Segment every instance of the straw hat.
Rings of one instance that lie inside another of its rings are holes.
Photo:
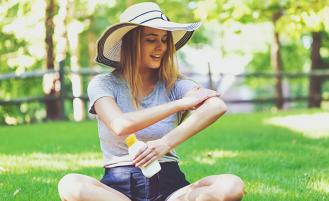
[[[115,68],[120,67],[120,62],[121,46],[122,38],[126,33],[135,28],[139,26],[143,26],[155,28],[170,31],[172,32],[174,42],[176,50],[177,50],[186,44],[191,37],[193,33],[201,24],[200,22],[194,23],[187,23],[185,24],[172,22],[168,20],[168,19],[160,9],[160,8],[156,3],[148,2],[141,3],[135,4],[129,7],[121,14],[120,19],[120,23],[115,24],[107,28],[100,38],[97,42],[97,54],[96,61],[99,63],[114,67]]]

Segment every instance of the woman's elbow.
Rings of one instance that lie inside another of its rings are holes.
[[[126,120],[122,119],[116,119],[112,120],[109,124],[110,129],[111,129],[115,135],[119,136],[123,136],[129,134],[129,129],[130,131],[128,124],[128,122]]]
[[[208,111],[212,113],[218,118],[226,113],[228,109],[224,101],[217,97],[212,97],[207,100],[208,110]]]
[[[111,129],[115,135],[120,136],[121,136],[125,135],[125,131],[124,128],[113,127],[112,125],[112,129]]]

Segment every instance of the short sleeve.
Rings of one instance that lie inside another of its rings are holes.
[[[115,87],[114,87],[112,82],[111,81],[111,76],[107,75],[97,75],[89,82],[87,90],[89,101],[89,103],[88,112],[92,114],[96,114],[94,107],[95,102],[99,99],[103,97],[110,97],[114,98],[114,91]]]
[[[178,79],[175,84],[172,91],[172,94],[176,100],[183,98],[186,93],[192,89],[196,87],[201,86],[199,84],[192,80],[188,79]]]

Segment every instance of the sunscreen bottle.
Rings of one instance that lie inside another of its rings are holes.
[[[130,157],[133,158],[141,148],[145,147],[145,143],[141,141],[137,140],[136,135],[134,134],[130,134],[125,140],[126,145],[127,143],[128,148],[128,152]],[[150,178],[161,170],[161,167],[158,161],[156,160],[149,164],[149,165],[144,167],[140,167],[141,170],[145,177]]]

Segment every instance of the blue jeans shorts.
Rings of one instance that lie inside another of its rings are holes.
[[[184,174],[180,169],[177,162],[167,162],[165,163],[161,163],[161,171],[155,175],[150,178],[146,178],[143,174],[140,169],[134,166],[124,166],[109,168],[105,168],[105,173],[101,181],[104,184],[124,194],[128,197],[133,201],[165,201],[172,193],[181,188],[190,184],[185,178]]]

